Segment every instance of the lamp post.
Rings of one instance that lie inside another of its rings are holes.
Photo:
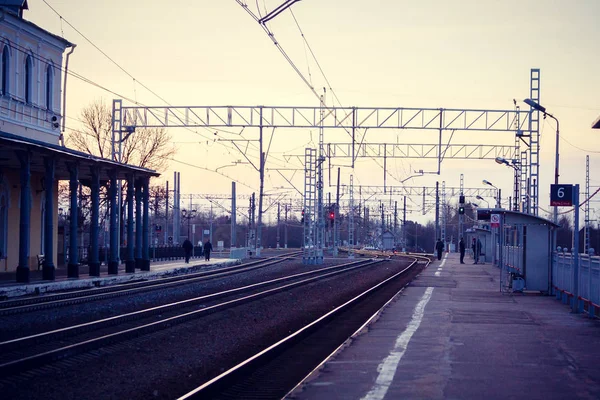
[[[500,193],[500,189],[494,185],[490,182],[484,179],[482,182],[487,185],[491,186],[496,189],[496,194],[497,192],[496,199],[497,205],[496,203],[497,208],[501,208],[501,202]]]
[[[519,185],[519,174],[520,172],[519,161],[515,159],[508,160],[502,157],[496,157],[495,160],[496,163],[505,165],[514,169],[514,177],[513,200],[513,211],[519,211],[520,192]]]
[[[479,200],[486,202],[488,209],[489,207],[489,202],[481,196],[479,195],[478,195],[475,197]],[[477,205],[476,204],[472,203],[471,204],[476,206],[477,208]]]
[[[546,112],[546,108],[542,106],[534,101],[530,99],[524,99],[524,102],[532,108],[539,111],[543,113],[544,119],[548,116],[553,119],[556,123],[556,140],[555,163],[555,176],[554,183],[557,184],[559,183],[559,123],[558,119],[551,114]],[[554,206],[553,215],[553,221],[556,225],[558,222],[558,210],[557,206]]]
[[[190,220],[196,216],[196,210],[194,209],[192,210],[182,209],[182,218],[185,220],[187,220],[187,228],[188,226],[187,234],[188,240],[190,237]]]
[[[476,225],[478,220],[477,217],[477,209],[479,206],[478,204],[471,202],[470,203],[470,204],[472,208],[474,217],[475,225]],[[481,196],[476,196],[479,197]]]

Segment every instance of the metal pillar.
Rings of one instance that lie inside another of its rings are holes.
[[[442,200],[441,204],[442,210],[442,216],[441,214],[442,219],[441,228],[441,240],[443,244],[444,242],[445,248],[447,248],[446,241],[446,233],[447,215],[446,196],[445,185],[445,181],[442,181]]]
[[[531,214],[529,180],[528,173],[529,175],[528,166],[528,154],[527,150],[521,152],[520,165],[520,196],[521,208],[522,212],[527,214]]]
[[[317,211],[316,197],[317,193],[316,158],[316,149],[305,148],[305,166],[304,189],[304,222],[303,245],[303,264],[319,264],[316,247]]]
[[[77,236],[79,212],[77,192],[79,183],[78,180],[78,170],[77,165],[71,163],[68,167],[70,175],[70,180],[69,184],[70,190],[70,234],[69,257],[68,265],[67,267],[68,277],[79,277],[79,257],[78,240]],[[112,227],[112,219],[111,221],[111,229]]]
[[[397,207],[398,205],[396,200],[394,203],[394,220],[393,224],[394,242],[394,247],[395,247],[397,243],[398,231],[397,233],[398,225],[398,211]]]
[[[280,247],[280,229],[281,211],[280,204],[278,201],[277,206],[277,218],[276,237],[276,248],[279,249]]]
[[[573,283],[572,312],[577,313],[580,311],[579,305],[580,301],[579,296],[579,277],[580,265],[579,242],[579,208],[580,204],[579,193],[580,189],[579,184],[573,185],[573,195],[574,217],[574,224],[573,247],[572,251],[573,257]],[[591,269],[591,261],[590,263],[590,271]]]
[[[231,208],[231,236],[230,247],[236,247],[237,242],[236,231],[236,213],[237,215],[236,206],[236,183],[232,182]]]
[[[539,152],[540,144],[539,122],[540,110],[532,109],[529,114],[529,129],[530,133],[529,148],[529,167],[530,171],[529,176],[532,185],[529,191],[530,197],[530,202],[532,210],[531,213],[537,216],[539,204],[538,200],[539,168],[540,156]],[[540,104],[540,69],[531,69],[530,74],[530,96],[529,98],[538,104]]]
[[[585,195],[588,200],[586,201],[584,210],[585,216],[585,222],[584,249],[584,253],[589,255],[590,243],[590,230],[591,226],[590,215],[590,201],[589,199],[591,194],[590,191],[590,170],[589,155],[586,155],[586,174],[585,191]]]
[[[133,174],[130,174],[128,178],[127,187],[127,246],[126,269],[126,273],[134,273],[136,265],[134,250],[134,214],[135,180]]]
[[[461,202],[460,200],[464,200],[464,174],[460,174],[460,186],[459,203],[459,207],[464,207],[464,202]],[[458,232],[459,240],[463,237],[464,223],[464,214],[459,213],[458,218],[458,225],[459,223]]]
[[[118,220],[117,179],[117,175],[116,171],[110,171],[110,186],[109,190],[110,204],[110,257],[108,263],[108,274],[118,274],[118,255],[119,251],[118,234]]]
[[[435,199],[435,232],[436,240],[441,237],[440,236],[440,232],[439,213],[439,183],[440,182],[436,181],[436,185],[435,194],[436,192]],[[424,212],[425,214],[425,210],[424,208]]]
[[[99,247],[98,239],[100,214],[99,205],[100,184],[99,181],[99,169],[96,167],[91,167],[91,216],[90,239],[91,254],[89,256],[89,276],[100,276]]]
[[[354,186],[353,179],[353,175],[350,175],[349,201],[349,209],[348,213],[349,219],[349,225],[348,248],[348,258],[354,258],[353,248],[355,244],[354,241],[354,228],[355,230],[354,223],[354,197],[353,190]]]
[[[16,271],[16,281],[22,283],[27,283],[30,279],[29,259],[30,245],[30,234],[31,192],[30,180],[31,176],[31,166],[30,162],[31,156],[28,151],[16,152],[20,162],[20,182],[21,186],[20,195],[20,211],[19,234],[19,259]]]
[[[402,223],[403,251],[406,251],[407,244],[406,239],[407,241],[406,234],[406,196],[404,196],[403,203],[403,218]]]
[[[256,255],[260,257],[260,250],[262,246],[262,222],[263,206],[264,184],[265,153],[263,151],[263,108],[259,106],[259,115],[260,119],[259,124],[259,158],[260,156],[259,165],[259,176],[260,180],[259,193],[258,221],[257,225],[256,244]]]
[[[323,258],[324,239],[325,227],[325,222],[323,204],[323,191],[324,187],[323,176],[323,166],[325,159],[324,138],[325,101],[324,96],[321,96],[320,100],[320,115],[319,138],[319,144],[316,165],[316,184],[317,192],[316,215],[317,226],[316,239],[316,255],[317,263],[321,265]]]
[[[337,184],[336,195],[336,202],[334,208],[334,215],[333,238],[333,255],[335,258],[338,254],[339,240],[340,230],[339,225],[340,217],[339,219],[340,195],[340,178],[341,170],[342,169],[338,168]]]
[[[284,221],[284,248],[288,249],[288,205],[287,203],[283,206],[285,206]]]
[[[166,196],[165,217],[165,223],[164,221],[165,228],[164,235],[164,239],[163,243],[166,245],[168,243],[169,231],[169,181],[166,181]]]
[[[44,159],[45,173],[45,198],[44,227],[44,249],[43,278],[45,280],[55,280],[55,266],[53,262],[54,254],[54,211],[54,189],[55,167],[55,160],[51,157],[49,157]]]
[[[176,220],[176,230],[173,235],[175,244],[180,244],[181,226],[181,176],[180,172],[176,172],[176,177],[177,188],[176,195],[176,211],[174,211],[174,217]]]

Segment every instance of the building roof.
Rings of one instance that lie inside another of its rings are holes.
[[[600,116],[593,122],[592,127],[594,129],[600,129]]]
[[[556,228],[561,227],[550,220],[532,214],[528,214],[517,211],[510,210],[498,208],[478,208],[478,217],[480,212],[486,212],[490,214],[498,214],[518,216],[523,217],[527,219],[531,219],[531,224],[540,224],[549,225]]]
[[[37,25],[34,23],[27,20],[22,17],[22,9],[28,9],[27,2],[26,0],[0,0],[0,8],[1,8],[10,12],[5,13],[5,18],[7,17],[19,22],[19,23],[23,23],[60,42],[66,47],[74,47],[75,45],[62,37],[54,34]],[[17,8],[21,11],[19,13],[15,12]],[[17,5],[22,3],[22,5],[20,6]]]
[[[108,171],[115,170],[119,179],[126,179],[127,175],[132,173],[139,176],[159,176],[160,174],[153,170],[132,165],[119,163],[111,160],[95,156],[89,154],[65,147],[19,136],[12,134],[0,131],[0,167],[16,169],[20,168],[19,161],[15,153],[16,150],[29,150],[32,154],[32,172],[44,173],[45,169],[43,161],[43,157],[54,156],[57,161],[56,170],[56,179],[69,179],[68,163],[77,163],[81,166],[90,167],[100,167],[101,171],[100,176],[100,180],[109,180]],[[80,168],[80,179],[85,179],[91,176],[90,168]]]

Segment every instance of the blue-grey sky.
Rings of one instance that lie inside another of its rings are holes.
[[[590,153],[592,166],[600,166],[600,133],[589,128],[600,112],[600,78],[597,73],[600,3],[594,0],[505,0],[433,0],[413,1],[303,0],[291,6],[296,19],[343,106],[361,106],[513,109],[513,99],[520,101],[529,96],[529,69],[541,68],[541,103],[561,121],[561,182],[585,184],[585,155]],[[47,0],[61,15],[137,79],[174,105],[319,105],[315,97],[280,54],[266,34],[235,0],[206,1],[110,0],[101,1]],[[77,44],[69,68],[112,90],[151,106],[165,104],[112,64],[60,18],[41,0],[30,0],[26,18]],[[444,161],[441,176],[416,177],[404,184],[416,186],[432,186],[437,178],[448,186],[458,186],[460,172],[465,173],[465,186],[480,186],[483,178],[494,182],[506,196],[511,192],[512,172],[490,161]],[[212,169],[242,158],[236,151],[183,130],[172,130],[180,161]],[[314,60],[310,56],[290,12],[284,12],[268,25],[294,62],[316,88],[327,86]],[[165,175],[171,180],[173,170],[181,170],[183,192],[227,192],[230,184],[217,174],[174,163]],[[554,174],[555,128],[552,120],[542,124],[540,206],[548,208],[548,190]],[[274,165],[284,166],[281,153],[301,154],[306,145],[317,140],[317,132],[278,130],[272,143]],[[68,91],[68,115],[76,117],[82,107],[101,97],[108,103],[114,96],[70,77]],[[369,132],[367,140],[382,142],[436,143],[436,133],[405,132]],[[418,160],[389,161],[388,185],[405,178],[415,169],[435,170],[435,163]],[[513,134],[457,134],[455,143],[513,144]],[[383,171],[372,161],[364,160],[354,171],[357,183],[383,184]],[[258,173],[243,165],[220,170],[258,188]],[[255,13],[273,9],[284,0],[248,1],[248,7]],[[285,181],[272,171],[267,178],[267,186],[286,186]],[[342,140],[338,133],[326,132],[327,140]],[[600,185],[600,177],[592,173],[592,185]],[[300,187],[302,181],[297,174],[293,181]],[[69,119],[68,125],[76,129],[77,122]],[[331,106],[334,97],[329,92],[327,102]],[[344,169],[343,182],[352,171]],[[257,133],[244,132],[249,138]]]

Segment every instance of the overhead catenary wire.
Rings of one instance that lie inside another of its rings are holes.
[[[64,71],[85,82],[91,84],[116,96],[131,102],[136,105],[147,106],[137,101],[136,83],[141,86],[166,104],[172,107],[172,105],[165,98],[161,96],[135,77],[122,66],[112,58],[91,40],[66,19],[45,0],[42,1],[59,17],[62,23],[63,20],[67,24],[112,63],[120,69],[124,73],[133,80],[134,88],[134,99],[132,99],[127,96],[122,95],[78,74],[73,71]],[[211,140],[209,138],[190,128],[186,128],[186,130],[190,131],[208,140]],[[231,150],[234,148],[226,146],[222,143],[218,144]],[[201,127],[204,129],[212,133],[212,131],[207,127]],[[216,128],[215,131],[230,133]],[[45,62],[47,61],[38,57],[41,61]],[[62,67],[59,67],[61,71],[63,71]],[[286,161],[278,160],[282,163]]]

